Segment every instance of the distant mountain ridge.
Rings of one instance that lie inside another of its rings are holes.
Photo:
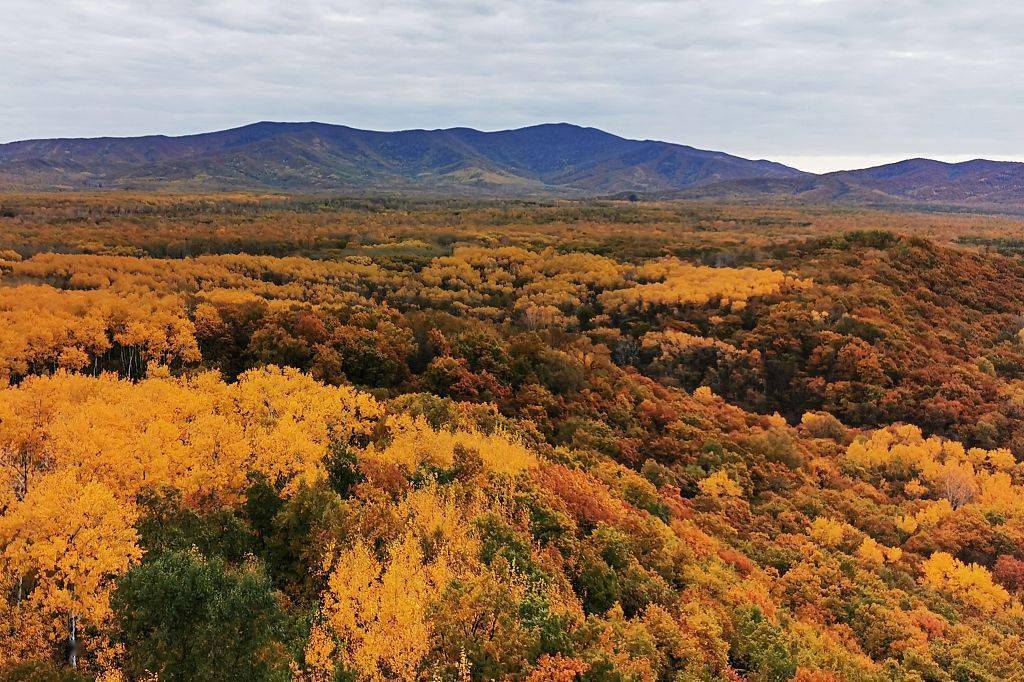
[[[178,137],[154,137],[33,140],[0,145],[0,187],[32,189],[121,188],[265,189],[291,191],[366,191],[389,190],[526,194],[545,193],[588,195],[622,192],[661,192],[749,177],[793,178],[804,175],[801,171],[768,161],[752,161],[727,154],[662,142],[629,140],[596,129],[564,124],[548,124],[497,132],[483,132],[467,128],[379,132],[319,123],[281,123],[263,122],[229,130]]]
[[[751,160],[725,153],[652,140],[630,140],[596,129],[559,122],[490,133],[468,128],[377,132],[330,124],[261,122],[227,130],[178,137],[154,136],[30,140],[0,145],[0,189],[25,191],[104,188],[214,191],[243,189],[294,192],[408,193],[498,196],[622,196],[635,194],[647,197],[762,201],[767,200],[863,203],[906,203],[1024,207],[1024,163],[978,160],[952,164],[925,159],[912,159],[873,168],[816,175],[767,160]]]

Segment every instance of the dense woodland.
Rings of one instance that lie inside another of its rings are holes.
[[[663,203],[481,202],[113,194],[0,197],[0,680],[368,680],[691,681],[990,681],[1024,679],[1024,265],[1014,244],[1024,243],[1024,222],[1010,217]]]

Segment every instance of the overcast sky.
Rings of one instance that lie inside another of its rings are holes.
[[[628,137],[658,139],[786,162],[810,170],[856,167],[908,157],[1024,159],[1024,1],[999,0],[290,0],[281,3],[262,0],[0,0],[0,141],[42,137],[192,133],[231,127],[259,120],[316,120],[381,130],[465,126],[492,130],[560,120],[594,126]]]

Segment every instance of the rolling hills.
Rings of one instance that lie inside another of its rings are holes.
[[[870,168],[788,178],[746,178],[687,188],[670,193],[672,198],[713,199],[743,201],[801,201],[819,203],[900,204],[988,207],[999,208],[1024,208],[1024,163],[992,161],[980,159],[957,163],[947,163],[930,159],[916,158]]]

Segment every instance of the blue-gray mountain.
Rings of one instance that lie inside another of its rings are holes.
[[[655,197],[716,198],[739,200],[788,199],[815,201],[1024,204],[1024,164],[983,161],[953,164],[917,159],[867,170],[815,175],[769,161],[755,160],[658,141],[625,139],[596,129],[564,124],[548,124],[494,133],[465,128],[379,132],[319,123],[284,123],[262,122],[229,130],[179,137],[157,136],[115,138],[31,140],[0,145],[0,190],[37,190],[105,188],[196,190],[200,191],[242,189],[300,192],[369,193],[396,192],[448,195],[520,195],[600,196],[634,194]]]
[[[547,194],[605,194],[626,191],[652,192],[678,190],[692,186],[742,178],[790,178],[802,176],[800,171],[767,161],[751,161],[726,154],[659,142],[627,140],[595,129],[563,124],[542,125],[510,131],[484,132],[466,128],[377,132],[319,123],[278,123],[264,122],[224,131],[179,137],[155,137],[35,140],[0,145],[0,184],[16,188],[84,188],[107,187],[221,189],[247,188],[293,191],[415,191],[448,193]]]

